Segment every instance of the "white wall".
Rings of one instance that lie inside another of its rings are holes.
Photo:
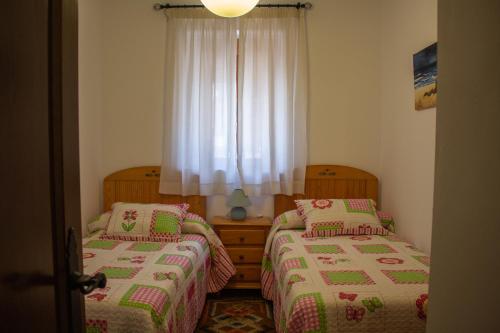
[[[384,0],[384,9],[380,36],[381,53],[380,92],[380,171],[382,207],[393,214],[396,220],[397,231],[402,237],[411,241],[419,248],[430,253],[431,241],[434,172],[436,108],[415,112],[414,105],[413,72],[412,54],[437,41],[437,0],[420,0],[416,1]]]
[[[79,128],[80,154],[81,206],[83,231],[85,232],[86,223],[95,217],[100,211],[101,194],[102,158],[102,121],[103,115],[102,100],[103,94],[102,47],[102,25],[103,19],[99,4],[102,0],[86,0],[80,2],[79,11]]]
[[[427,333],[500,332],[499,274],[500,270],[500,212],[499,208],[500,193],[500,63],[500,1],[480,0],[473,2],[466,0],[439,0],[439,55],[440,69],[437,127],[436,179],[433,236],[433,254],[431,266],[430,297]]]
[[[108,0],[100,2],[103,15],[103,87],[103,122],[104,126],[102,146],[103,150],[102,162],[103,166],[101,177],[124,168],[136,166],[160,164],[161,158],[164,61],[165,29],[165,18],[162,13],[153,11],[152,6],[158,1],[134,0]]]
[[[408,239],[429,251],[430,219],[432,207],[434,111],[413,112],[413,83],[411,61],[413,53],[435,40],[435,0],[378,0],[313,0],[314,8],[308,12],[309,61],[310,73],[309,142],[309,164],[343,164],[365,169],[380,177],[382,188],[382,204],[384,209],[394,212],[401,232]],[[151,8],[155,0],[80,0],[80,33],[85,34],[96,29],[94,20],[99,20],[101,35],[94,41],[90,40],[82,47],[99,49],[101,59],[81,57],[82,63],[97,64],[86,81],[81,80],[82,90],[90,92],[97,90],[90,76],[95,75],[97,82],[101,82],[100,97],[92,103],[100,103],[99,111],[102,125],[98,142],[100,153],[86,154],[86,159],[96,159],[98,164],[83,159],[82,163],[101,165],[98,172],[81,179],[100,184],[106,175],[120,169],[136,166],[161,163],[163,76],[163,63],[165,39],[165,17]],[[272,215],[272,200],[263,198],[254,201],[250,214]],[[223,197],[209,198],[208,216],[227,213]],[[95,212],[96,200],[101,200],[100,189],[93,185],[87,194],[95,202],[86,209]],[[86,6],[100,14],[91,18],[84,16]],[[89,106],[81,95],[81,113],[88,112]],[[171,3],[195,3],[198,1],[171,1]],[[271,2],[291,2],[284,0]]]
[[[379,112],[378,108],[379,100],[379,13],[380,9],[377,1],[357,0],[315,0],[313,9],[308,14],[309,61],[310,75],[309,139],[309,163],[314,164],[342,164],[361,168],[379,175]]]

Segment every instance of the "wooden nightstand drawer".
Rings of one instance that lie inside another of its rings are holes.
[[[234,264],[260,264],[262,261],[264,250],[262,247],[257,248],[229,247],[228,246],[227,250],[231,259]]]
[[[237,265],[236,267],[237,271],[235,275],[231,280],[231,282],[259,282],[260,280],[261,270],[261,266],[259,265],[248,265],[240,266],[242,265]]]
[[[245,230],[241,229],[237,230],[224,230],[220,229],[219,232],[219,236],[222,242],[226,245],[264,245],[266,241],[266,230]]]
[[[236,267],[237,273],[229,282],[226,287],[228,289],[261,289],[260,278],[261,266],[267,234],[272,226],[271,219],[264,217],[249,217],[242,221],[234,221],[229,218],[220,216],[215,216],[212,220],[212,224],[216,232],[225,246],[232,261]]]

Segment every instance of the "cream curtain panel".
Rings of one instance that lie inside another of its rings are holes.
[[[235,111],[237,107],[236,75],[237,65],[237,21],[218,18],[208,11],[193,9],[177,9],[168,11],[167,22],[166,63],[163,158],[160,182],[160,193],[190,195],[200,194],[209,195],[217,193],[224,194],[239,186],[239,175],[237,169],[237,115]]]
[[[169,10],[167,18],[166,80],[163,160],[159,192],[167,194],[196,195],[229,194],[234,188],[243,188],[248,195],[282,194],[303,193],[307,155],[307,71],[305,22],[304,11],[292,9],[259,8],[238,19],[219,18],[203,10]]]
[[[260,8],[253,11],[240,20],[239,58],[239,118],[241,125],[238,132],[239,154],[239,169],[244,191],[249,195],[303,193],[307,155],[306,115],[307,103],[307,81],[305,23],[304,10],[293,9]]]

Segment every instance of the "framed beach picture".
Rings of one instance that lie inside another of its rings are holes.
[[[437,97],[437,43],[434,43],[413,55],[414,78],[415,100],[415,110],[418,111],[436,107]]]

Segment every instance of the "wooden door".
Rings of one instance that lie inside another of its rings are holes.
[[[81,271],[79,169],[78,153],[77,12],[77,0],[4,0],[1,5],[0,16],[0,145],[1,149],[0,250],[0,312],[2,332],[82,332],[84,326],[83,299],[78,290],[72,290],[69,275],[70,271]],[[75,231],[75,243],[77,247],[69,258],[73,267],[69,267],[66,248],[68,231],[72,226]]]

